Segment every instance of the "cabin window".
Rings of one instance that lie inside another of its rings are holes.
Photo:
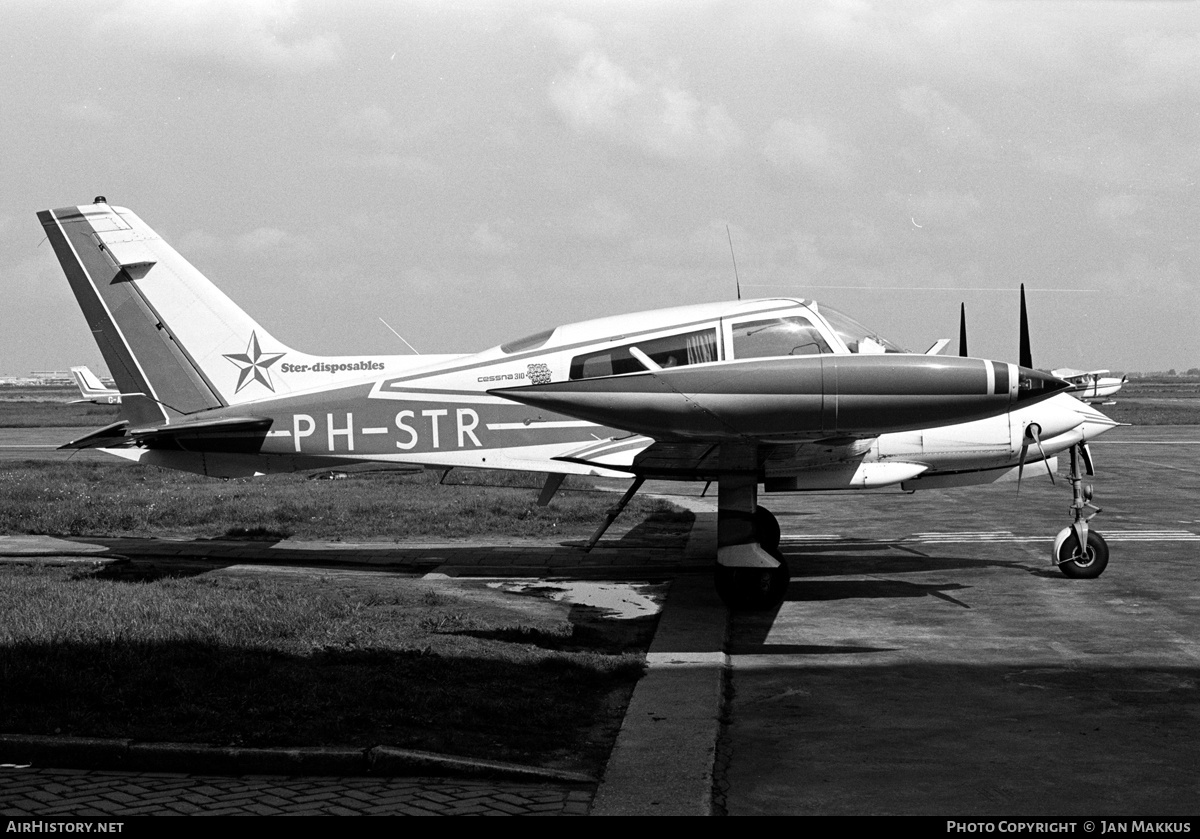
[[[633,342],[626,345],[573,357],[569,377],[574,380],[629,373],[644,372],[646,368],[630,352],[630,347],[636,347],[663,368],[712,362],[717,360],[716,331],[712,329]]]
[[[832,352],[827,342],[815,326],[807,318],[793,316],[741,323],[732,326],[734,354],[737,359],[783,356],[813,355]]]

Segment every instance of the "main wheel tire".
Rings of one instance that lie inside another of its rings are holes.
[[[1078,535],[1072,527],[1056,550],[1056,560],[1061,571],[1067,577],[1077,579],[1093,579],[1100,576],[1108,565],[1109,551],[1106,541],[1098,532],[1089,529],[1086,550],[1080,552]]]
[[[781,530],[777,518],[765,507],[757,506],[753,514],[753,519],[758,543],[769,553],[777,552],[781,537]]]
[[[754,568],[717,566],[714,579],[718,595],[731,611],[762,611],[777,607],[784,600],[790,581],[790,571],[781,554],[776,550],[768,550],[770,554],[782,563],[774,568]]]

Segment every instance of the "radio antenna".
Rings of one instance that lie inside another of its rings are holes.
[[[736,257],[734,251],[729,225],[726,225],[727,235],[729,243],[735,276],[735,280],[737,293],[737,299],[741,301],[740,286],[740,277],[739,279],[736,263]]]
[[[420,352],[406,340],[381,317],[378,318],[382,324],[386,327],[415,354],[420,355]]]

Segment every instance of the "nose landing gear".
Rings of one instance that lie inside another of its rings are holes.
[[[1100,576],[1108,565],[1109,551],[1106,541],[1099,533],[1089,528],[1088,522],[1103,510],[1092,503],[1093,489],[1091,485],[1084,485],[1080,467],[1081,459],[1088,476],[1095,475],[1090,453],[1082,441],[1070,449],[1070,482],[1072,486],[1074,523],[1058,533],[1054,543],[1052,561],[1066,577],[1078,579],[1092,579]],[[1085,515],[1085,509],[1095,511]]]

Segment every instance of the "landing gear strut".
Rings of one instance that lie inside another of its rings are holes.
[[[778,606],[785,596],[790,580],[790,573],[785,559],[779,550],[780,530],[777,519],[767,509],[757,506],[757,482],[755,477],[739,475],[721,478],[718,487],[718,561],[714,579],[718,595],[730,610],[766,610]]]
[[[1089,528],[1088,522],[1102,510],[1090,502],[1094,491],[1091,485],[1084,485],[1080,467],[1081,459],[1088,475],[1095,475],[1090,455],[1085,443],[1078,443],[1070,449],[1070,480],[1073,496],[1072,510],[1075,519],[1074,524],[1058,532],[1053,548],[1052,561],[1066,577],[1080,579],[1092,579],[1100,576],[1107,566],[1109,554],[1107,543],[1099,533]],[[1085,515],[1085,510],[1090,508],[1094,512]]]

